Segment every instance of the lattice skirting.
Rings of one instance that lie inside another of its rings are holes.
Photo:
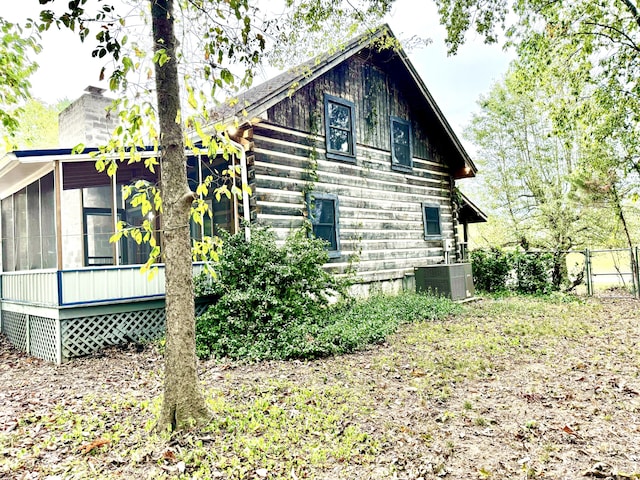
[[[151,309],[90,316],[61,320],[62,352],[63,359],[68,359],[93,353],[107,346],[123,344],[130,342],[141,342],[154,340],[162,336],[165,326],[165,320],[164,307]]]
[[[57,326],[58,320],[44,317],[30,315],[29,320],[30,329],[29,342],[30,346],[29,353],[34,356],[50,361],[58,362],[58,341]]]
[[[7,337],[11,344],[17,348],[39,358],[54,362],[59,362],[58,349],[57,320],[50,318],[9,311],[2,311],[2,331]]]
[[[142,342],[156,340],[165,333],[165,316],[164,307],[120,312],[113,312],[97,315],[87,315],[58,320],[41,316],[26,314],[2,309],[0,330],[15,347],[32,355],[53,362],[63,362],[72,358],[91,354],[105,347],[133,342]],[[200,315],[207,310],[209,303],[196,302],[196,315]]]
[[[8,311],[2,311],[2,333],[5,334],[10,343],[22,351],[27,351],[27,314]]]

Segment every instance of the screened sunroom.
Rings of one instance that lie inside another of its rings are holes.
[[[139,206],[135,207],[123,198],[123,186],[142,180],[151,184],[159,184],[159,173],[150,172],[142,163],[119,162],[117,171],[112,177],[96,171],[94,159],[88,154],[72,155],[69,149],[13,151],[0,160],[0,184],[2,257],[0,279],[0,329],[15,346],[35,356],[58,362],[77,356],[86,355],[107,345],[155,338],[164,330],[164,265],[159,264],[158,274],[150,280],[140,272],[140,267],[148,258],[149,246],[127,237],[115,242],[109,242],[120,220],[131,226],[140,226],[145,219]],[[216,234],[221,229],[237,231],[239,221],[239,203],[236,198],[214,201],[215,187],[233,181],[221,173],[229,167],[228,161],[191,155],[188,159],[187,173],[192,190],[207,177],[213,182],[205,201],[212,212],[211,218],[206,217],[202,225],[192,223],[191,233],[194,238]],[[161,217],[151,213],[146,217],[155,227],[160,245]],[[154,154],[142,151],[143,159]],[[198,271],[202,265],[194,264],[194,270]]]

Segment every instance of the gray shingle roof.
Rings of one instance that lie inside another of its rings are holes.
[[[388,25],[382,25],[374,30],[366,32],[354,38],[347,43],[336,48],[334,52],[326,52],[287,70],[273,78],[241,93],[228,102],[217,107],[212,111],[212,120],[217,121],[229,121],[235,117],[244,117],[242,111],[245,110],[249,119],[265,110],[311,81],[343,60],[355,54],[386,33],[392,35]]]

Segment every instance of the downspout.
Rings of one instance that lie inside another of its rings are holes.
[[[246,153],[243,146],[239,143],[234,141],[229,138],[229,142],[238,150],[241,169],[242,195],[244,219],[245,221],[245,239],[248,243],[250,240],[250,228],[249,226],[251,218],[250,214],[249,195],[245,189],[245,185],[248,185],[248,177],[247,170]]]

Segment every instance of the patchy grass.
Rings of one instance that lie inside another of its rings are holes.
[[[313,479],[559,478],[606,477],[617,479],[640,478],[640,347],[640,334],[637,325],[637,301],[587,301],[554,295],[546,298],[498,297],[464,305],[456,316],[404,325],[384,344],[360,353],[314,361],[264,362],[251,365],[201,362],[201,377],[213,418],[206,428],[170,437],[152,430],[159,407],[162,359],[152,347],[140,354],[125,350],[111,350],[102,355],[58,367],[26,358],[0,343],[0,477],[22,479],[140,478]]]

